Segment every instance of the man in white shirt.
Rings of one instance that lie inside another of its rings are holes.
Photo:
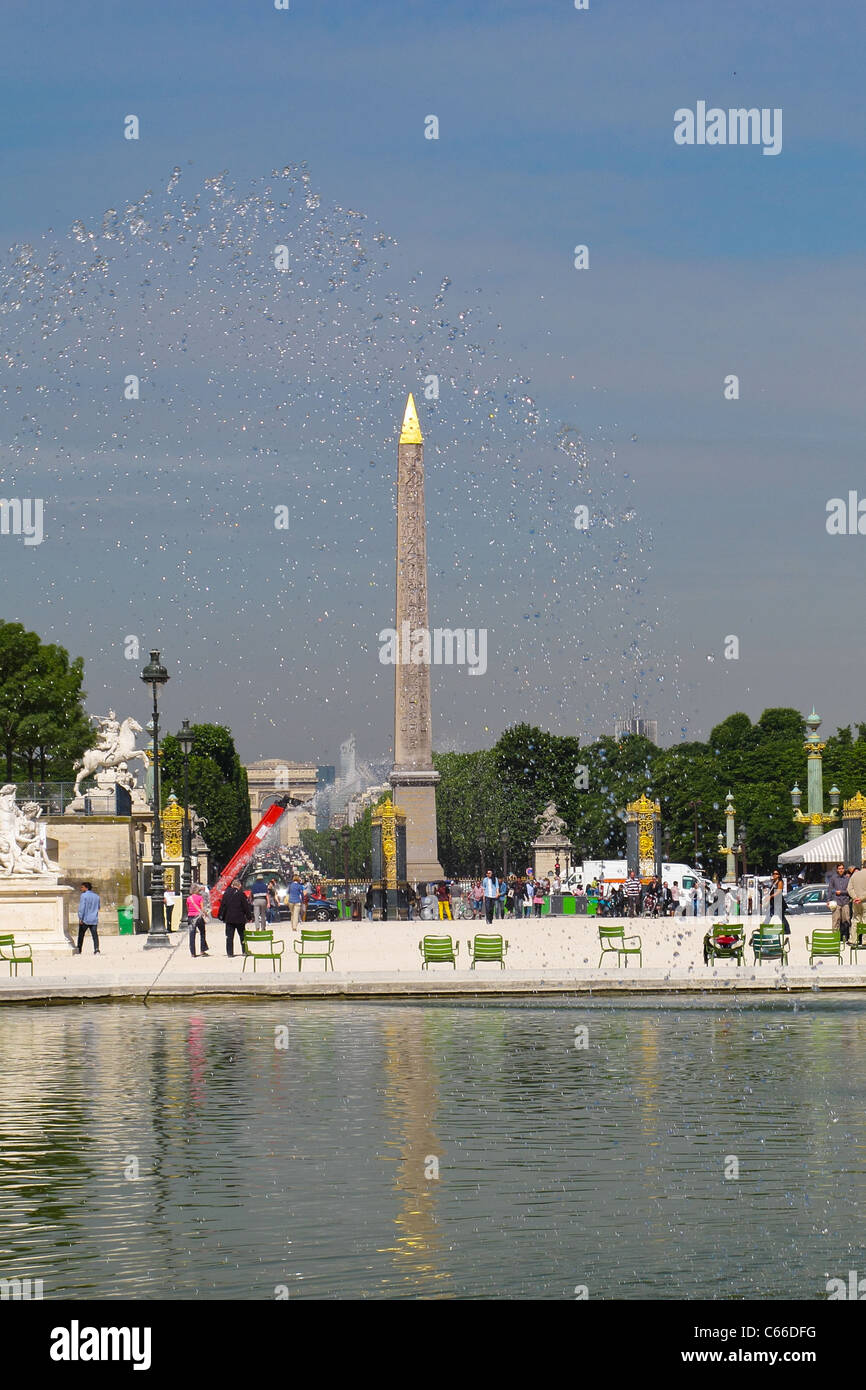
[[[492,875],[489,868],[482,884],[484,896],[486,923],[491,926],[493,922],[494,908],[499,896],[499,883],[498,878]]]

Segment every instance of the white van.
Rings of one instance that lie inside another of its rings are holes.
[[[595,881],[602,883],[623,884],[628,876],[627,860],[611,860],[586,861],[581,865],[571,867],[567,879],[562,880],[564,892],[573,892],[579,883],[584,888]],[[676,881],[682,893],[689,896],[696,885],[699,892],[714,894],[714,884],[686,863],[662,862],[661,881],[671,887]]]

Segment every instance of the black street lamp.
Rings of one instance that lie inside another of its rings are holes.
[[[337,875],[337,862],[338,836],[335,830],[332,830],[330,834],[331,860],[330,869],[331,867],[331,877],[336,879]]]
[[[699,828],[698,811],[703,805],[702,801],[698,800],[692,800],[687,803],[694,810],[694,838],[695,860],[695,869],[699,868]]]
[[[508,848],[510,837],[507,828],[503,828],[500,833],[500,839],[502,847],[503,857],[503,878],[507,880],[508,876]]]
[[[344,824],[341,830],[343,853],[344,883],[345,891],[345,900],[346,908],[348,908],[349,896],[349,852],[351,829],[348,824]]]
[[[484,861],[486,849],[486,836],[483,832],[478,835],[478,844],[480,855],[480,863],[479,876],[484,877],[485,866]]]
[[[165,927],[164,903],[164,876],[162,858],[162,842],[160,808],[159,729],[158,699],[161,688],[166,684],[169,678],[166,668],[160,662],[160,652],[152,649],[149,662],[141,674],[142,681],[153,689],[153,739],[154,813],[152,834],[151,923],[143,949],[172,946]]]
[[[187,929],[189,925],[187,899],[191,889],[191,831],[189,811],[189,756],[195,739],[188,720],[184,718],[181,730],[176,736],[183,753],[183,811],[181,892],[182,900],[181,929]]]
[[[738,829],[738,848],[742,856],[743,866],[743,879],[747,874],[747,852],[746,829],[744,824],[741,824]]]

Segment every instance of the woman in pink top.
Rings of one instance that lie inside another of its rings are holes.
[[[200,934],[200,941],[201,955],[205,957],[208,953],[205,930],[205,921],[203,913],[203,897],[198,884],[193,884],[187,899],[187,914],[189,926],[189,944],[191,956],[196,957],[195,940],[197,928]]]

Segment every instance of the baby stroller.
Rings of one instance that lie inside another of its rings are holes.
[[[659,913],[659,904],[656,895],[651,892],[646,892],[644,896],[644,914],[653,917],[658,917]]]

